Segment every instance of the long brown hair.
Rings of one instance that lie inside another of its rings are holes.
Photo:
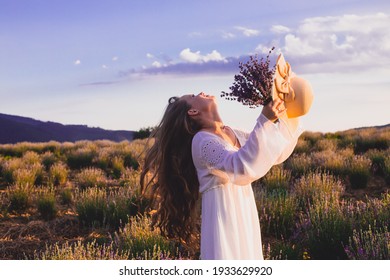
[[[169,238],[173,238],[188,242],[192,240],[193,235],[196,231],[197,220],[196,213],[196,204],[199,194],[199,183],[192,158],[191,147],[193,137],[200,127],[187,113],[190,108],[189,104],[185,101],[177,97],[170,98],[164,115],[160,123],[154,131],[151,136],[154,140],[153,144],[146,154],[143,169],[140,177],[140,181],[142,193],[148,196],[151,201],[151,205],[155,211],[153,215],[152,224],[160,229],[162,235]]]

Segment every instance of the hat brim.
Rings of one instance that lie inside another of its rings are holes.
[[[273,83],[272,90],[272,100],[282,99],[285,101],[285,105],[287,109],[287,114],[289,118],[294,118],[302,116],[308,113],[312,104],[313,100],[313,94],[311,86],[309,82],[302,78],[297,76],[293,71],[292,73],[291,66],[285,60],[283,54],[280,54],[277,59],[276,64],[276,70]]]

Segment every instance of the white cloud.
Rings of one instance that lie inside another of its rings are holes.
[[[286,33],[290,32],[290,28],[287,27],[282,25],[273,25],[270,30],[271,30],[271,32],[279,34]]]
[[[108,69],[108,66],[104,64],[102,66],[103,69]]]
[[[271,50],[272,46],[278,45],[276,43],[272,43],[268,45],[259,44],[256,48],[255,51],[255,53],[268,54]],[[277,49],[272,52],[274,53],[279,53],[282,51],[279,49]]]
[[[150,59],[155,57],[153,54],[149,53],[148,54],[147,52],[146,57]]]
[[[81,61],[80,60],[76,60],[75,62],[74,60],[74,65],[80,65],[81,63]]]
[[[351,15],[331,16],[308,18],[302,21],[298,27],[282,36],[279,45],[281,50],[286,56],[299,61],[301,65],[311,62],[307,66],[310,71],[343,71],[347,69],[353,70],[379,66],[388,67],[390,63],[390,15],[382,13],[377,14],[359,15]]]
[[[308,18],[304,20],[297,26],[288,26],[274,25],[272,30],[281,32],[274,33],[271,41],[261,43],[255,48],[255,53],[267,54],[272,46],[276,46],[275,54],[282,52],[293,67],[294,72],[301,74],[334,73],[339,72],[352,72],[356,73],[381,68],[390,69],[390,34],[389,30],[390,22],[390,15],[380,14],[355,16],[343,15],[336,17],[324,17]],[[163,64],[164,59],[159,57],[151,60],[155,62],[150,67],[139,72],[146,73],[178,73],[182,75],[190,73],[230,73],[237,70],[238,61],[246,60],[246,55],[238,57],[225,57],[217,50],[204,54],[199,51],[193,51],[189,48],[185,48],[180,53],[181,62],[176,62],[172,59],[166,60]],[[368,27],[360,28],[362,24],[368,25]],[[280,33],[288,30],[288,33]],[[370,27],[371,23],[375,28]],[[152,58],[152,54],[147,57]],[[129,71],[133,73],[138,71]]]
[[[331,34],[330,37],[331,42],[334,49],[343,50],[353,50],[354,46],[354,44],[356,41],[356,37],[348,35],[346,35],[342,42],[338,42],[340,41],[338,36],[335,34]]]
[[[183,50],[182,50],[180,54],[180,58],[183,60],[187,62],[194,63],[203,63],[213,61],[221,62],[225,62],[227,61],[218,51],[214,50],[210,53],[205,55],[203,55],[199,52],[201,51],[193,52],[189,49],[191,48],[187,48]]]
[[[289,34],[285,36],[285,41],[284,52],[287,54],[291,54],[295,55],[304,56],[316,54],[321,53],[321,49],[318,49],[314,47],[306,40],[296,36],[292,34]]]
[[[112,61],[117,61],[119,58],[116,56],[115,55],[112,59]]]
[[[188,37],[193,38],[201,37],[202,35],[202,33],[198,32],[192,32],[188,34]]]
[[[222,38],[227,39],[231,39],[236,37],[236,35],[230,32],[222,32]]]
[[[260,33],[260,31],[253,29],[248,28],[240,26],[236,26],[235,29],[239,31],[241,31],[244,36],[249,37],[258,36]]]
[[[162,67],[162,64],[160,62],[156,61],[155,60],[152,64],[152,66],[158,68]]]
[[[376,14],[364,15],[360,16],[356,15],[331,16],[323,17],[317,17],[305,19],[300,27],[300,31],[304,33],[313,32],[357,32],[361,34],[367,34],[371,33],[376,30],[388,29],[388,25],[383,23],[388,22],[389,16],[383,13],[378,13]]]

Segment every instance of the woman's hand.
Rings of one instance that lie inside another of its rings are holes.
[[[262,114],[270,120],[274,122],[276,122],[279,118],[281,116],[285,113],[287,109],[285,108],[284,103],[281,99],[277,99],[273,101],[268,103],[267,105],[263,107]]]

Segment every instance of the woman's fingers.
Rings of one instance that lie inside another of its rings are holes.
[[[272,121],[275,121],[285,113],[287,109],[286,109],[284,105],[284,101],[280,99],[276,99],[272,102],[271,102],[268,104],[263,108],[263,112],[266,117]]]
[[[275,101],[273,105],[273,109],[277,115],[279,115],[285,112],[286,110],[285,106],[284,105],[284,101],[280,100],[282,99],[279,99],[275,100]]]
[[[275,99],[273,102],[273,106],[271,107],[276,108],[279,106],[280,106],[280,105],[283,101],[282,100],[278,98],[279,99]]]

